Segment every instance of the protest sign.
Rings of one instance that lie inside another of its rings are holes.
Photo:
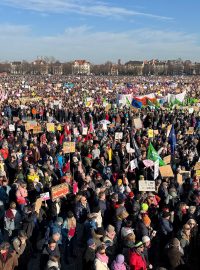
[[[131,161],[130,162],[130,166],[131,170],[132,170],[138,167],[138,165],[137,158]]]
[[[57,130],[58,131],[62,131],[62,127],[59,123],[59,126],[58,124],[56,128]]]
[[[107,104],[105,108],[105,111],[108,112],[111,108],[111,104]]]
[[[159,167],[161,176],[164,177],[174,177],[174,175],[172,169],[170,165],[167,165]]]
[[[154,133],[153,129],[149,129],[148,132],[148,138],[153,138],[154,137]]]
[[[166,165],[169,164],[170,164],[171,160],[171,155],[169,155],[165,157],[164,156],[163,160]]]
[[[172,125],[169,125],[167,128],[167,133],[166,135],[168,138],[172,127]]]
[[[47,123],[47,131],[50,132],[55,132],[55,124],[53,123]]]
[[[194,108],[192,107],[190,107],[189,110],[189,114],[192,114],[194,112]]]
[[[44,193],[41,193],[40,196],[41,200],[42,198],[42,201],[45,201],[50,199],[50,193],[48,192]]]
[[[38,126],[33,127],[33,134],[37,134],[42,133],[41,125],[36,125]]]
[[[146,191],[144,192],[148,191],[152,191],[151,192],[155,191],[155,181],[143,180],[139,180],[139,191]]]
[[[15,131],[15,125],[10,124],[9,127],[9,131],[11,132]]]
[[[62,197],[68,194],[69,192],[69,188],[67,183],[62,183],[64,184],[60,184],[52,187],[51,190],[51,196],[52,200],[54,200],[58,198]]]
[[[82,135],[87,135],[88,131],[88,128],[87,127],[83,127],[82,131]]]
[[[20,120],[19,117],[13,117],[13,122],[16,122]]]
[[[123,133],[121,132],[116,132],[115,135],[115,140],[121,140],[123,137]]]
[[[194,127],[189,127],[189,130],[186,131],[186,135],[193,135],[194,133]]]
[[[79,134],[78,128],[73,128],[73,134],[76,136],[80,135]]]
[[[136,129],[140,129],[143,128],[143,124],[140,118],[137,118],[133,120],[134,122],[135,127]]]
[[[154,135],[159,135],[159,131],[157,130],[155,130],[153,131]]]
[[[196,170],[196,176],[200,176],[200,170]]]
[[[177,174],[177,181],[179,185],[182,185],[183,183],[183,178],[181,174]]]
[[[35,209],[34,209],[37,214],[39,214],[40,209],[42,205],[42,199],[40,198],[38,198],[35,203]]]
[[[75,142],[64,142],[63,145],[63,151],[65,154],[68,153],[74,153],[75,151]]]
[[[195,170],[200,170],[200,162],[196,162],[194,169]]]
[[[26,131],[32,130],[36,125],[37,127],[37,122],[35,121],[28,121],[25,123],[25,127]]]
[[[159,160],[156,160],[154,163],[154,181],[159,175]]]

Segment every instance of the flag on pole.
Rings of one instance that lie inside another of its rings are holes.
[[[171,130],[169,136],[169,141],[171,148],[171,154],[173,155],[175,151],[176,145],[176,136],[175,132],[174,125],[172,125]]]
[[[85,126],[84,121],[83,123],[82,118],[80,118],[80,122],[83,129]]]
[[[134,136],[132,136],[132,147],[135,151],[135,153],[136,157],[137,157],[141,156],[141,152],[139,147],[138,146],[136,141],[135,140]]]
[[[89,126],[89,133],[93,133],[94,131],[93,119],[91,115],[91,118]]]
[[[154,148],[152,144],[153,143],[150,143],[148,148],[147,159],[149,159],[153,161],[156,161],[157,159],[159,160],[159,164],[160,166],[164,166],[165,164],[163,160],[161,158],[157,152]]]
[[[139,101],[135,99],[133,99],[131,105],[136,108],[139,108],[139,110],[142,106],[143,105],[142,102]]]

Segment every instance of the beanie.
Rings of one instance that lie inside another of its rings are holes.
[[[146,210],[147,212],[149,207],[147,203],[142,203],[141,208],[141,210],[146,212]]]
[[[144,224],[147,226],[149,226],[151,222],[150,217],[149,219],[148,215],[145,215],[142,219]]]
[[[147,236],[143,236],[142,238],[142,242],[145,243],[150,241],[150,238]]]

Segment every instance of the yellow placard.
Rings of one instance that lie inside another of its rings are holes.
[[[47,123],[47,131],[50,132],[55,132],[55,124],[53,123]]]
[[[154,137],[154,133],[153,129],[149,129],[148,132],[148,138],[153,138]]]

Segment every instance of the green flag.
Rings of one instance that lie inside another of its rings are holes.
[[[126,105],[129,105],[130,107],[131,103],[127,97],[126,98]]]
[[[158,158],[159,162],[159,166],[164,166],[165,164],[164,162],[156,151],[151,143],[150,143],[148,148],[147,159],[154,161],[155,162]]]

